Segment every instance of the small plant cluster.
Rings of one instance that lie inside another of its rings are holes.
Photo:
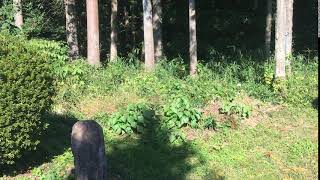
[[[173,99],[170,103],[164,106],[161,113],[162,113],[162,123],[160,127],[162,132],[167,132],[169,138],[169,142],[173,144],[183,142],[187,139],[186,138],[185,134],[180,130],[182,127],[188,126],[192,128],[199,128],[199,123],[202,117],[202,113],[191,105],[191,103],[187,98],[182,96],[183,97],[177,97]]]
[[[154,120],[154,114],[153,112],[149,106],[145,104],[129,104],[126,109],[122,109],[115,113],[110,116],[104,115],[100,115],[100,117],[96,117],[96,118],[104,123],[114,132],[118,134],[125,134],[142,133],[144,132],[147,125],[153,118]]]
[[[252,111],[251,107],[247,105],[240,103],[232,101],[224,104],[223,105],[219,110],[220,110],[220,113],[230,115],[235,114],[239,116],[239,117],[243,119],[244,118],[249,118],[250,114],[251,116]]]
[[[188,99],[184,97],[180,97],[176,99],[174,99],[174,100],[171,104],[164,106],[163,110],[164,112],[163,113],[164,121],[167,127],[171,129],[176,128],[180,128],[184,126],[189,126],[193,128],[197,128],[198,127],[198,123],[201,118],[202,114],[200,111],[192,107]]]
[[[122,109],[115,113],[111,115],[101,114],[94,118],[104,124],[113,132],[120,135],[127,134],[132,135],[130,134],[136,133],[141,134],[145,133],[152,124],[159,124],[154,130],[159,138],[168,136],[168,139],[170,143],[182,142],[186,139],[184,134],[181,130],[182,127],[188,126],[192,128],[199,128],[201,127],[209,129],[215,129],[216,125],[215,119],[211,117],[205,118],[203,117],[202,112],[192,106],[189,100],[185,97],[180,97],[173,100],[168,104],[157,110],[148,105],[142,103],[136,104],[129,104],[126,108]],[[157,117],[155,111],[159,115]]]
[[[206,119],[205,117],[203,124],[203,128],[208,129],[216,129],[217,127],[217,125],[216,120],[212,117],[207,117]]]

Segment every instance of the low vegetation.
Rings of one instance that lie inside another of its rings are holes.
[[[172,179],[218,179],[283,178],[312,179],[317,178],[318,129],[317,110],[314,100],[318,97],[318,59],[299,55],[293,57],[293,73],[284,84],[285,91],[277,91],[270,68],[274,63],[272,58],[265,61],[262,56],[255,59],[237,54],[209,60],[210,63],[200,63],[198,77],[189,77],[186,67],[180,58],[169,61],[165,59],[159,62],[154,73],[145,73],[143,67],[136,56],[134,61],[120,58],[115,62],[98,67],[91,67],[80,59],[70,63],[65,63],[66,49],[58,43],[42,40],[38,45],[36,40],[31,40],[38,49],[43,49],[43,54],[52,60],[47,62],[50,67],[55,88],[52,111],[45,113],[43,124],[48,123],[48,127],[41,139],[36,151],[27,152],[16,164],[5,166],[2,170],[3,179],[72,179],[73,157],[70,149],[69,138],[72,124],[79,120],[94,119],[103,127],[108,161],[108,175],[110,179]],[[27,163],[24,159],[41,156]],[[4,66],[5,58],[2,54],[0,64]],[[42,67],[41,60],[37,58],[38,67]],[[37,101],[36,105],[41,105],[41,101]],[[5,110],[7,106],[0,107]],[[49,72],[42,69],[41,72]]]

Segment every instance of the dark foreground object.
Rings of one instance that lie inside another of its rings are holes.
[[[106,166],[105,149],[104,142],[103,133],[102,129],[100,125],[94,121],[80,121],[73,125],[71,139],[71,144],[72,152],[74,157],[75,171],[75,175],[77,180],[106,180]]]

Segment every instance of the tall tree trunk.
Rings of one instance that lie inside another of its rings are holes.
[[[66,32],[67,42],[69,49],[69,57],[74,60],[75,59],[79,57],[78,35],[77,28],[77,22],[76,9],[76,5],[75,0],[65,0],[66,26]]]
[[[196,13],[195,4],[195,0],[189,0],[189,39],[190,43],[189,45],[190,61],[190,74],[191,76],[195,76],[197,73],[197,47],[196,28]]]
[[[253,10],[256,10],[257,9],[259,4],[258,5],[258,0],[254,0],[254,3]]]
[[[118,1],[116,0],[112,0],[111,3],[111,36],[110,41],[111,39],[110,52],[110,60],[111,62],[115,61],[118,55],[117,54],[117,28],[116,21],[117,23],[118,6]]]
[[[271,43],[272,27],[272,0],[267,0],[267,11],[266,22],[265,39],[265,52],[268,57],[270,55],[271,47]]]
[[[16,26],[21,29],[22,29],[23,23],[22,5],[21,0],[13,0],[13,4],[15,13],[14,18],[15,22],[15,26]]]
[[[99,66],[100,64],[100,55],[99,36],[99,24],[98,5],[98,0],[86,0],[87,16],[87,43],[88,47],[87,52],[88,63],[92,65],[96,65]]]
[[[144,38],[145,56],[145,70],[149,72],[154,70],[155,63],[154,54],[154,42],[153,35],[152,16],[152,7],[151,0],[143,0],[143,12],[144,34]]]
[[[318,0],[318,38],[320,38],[320,0]],[[319,43],[319,40],[318,41]]]
[[[155,54],[156,61],[157,60],[163,56],[163,52],[162,35],[162,7],[161,0],[153,0],[153,28],[154,32]]]
[[[276,35],[275,42],[275,50],[276,68],[275,75],[276,79],[286,78],[285,77],[285,66],[286,52],[285,43],[286,23],[286,4],[285,0],[277,0],[277,11],[276,24],[275,31],[276,29],[275,37]]]
[[[134,48],[136,48],[136,19],[133,13],[135,10],[135,6],[137,6],[133,3],[130,3],[130,7],[129,5],[130,10],[129,10],[132,15],[130,24],[130,28],[132,37],[132,43]]]
[[[293,37],[292,39],[293,30],[292,32],[293,24],[293,0],[287,0],[286,3],[286,27],[287,27],[285,39],[286,57],[286,63],[288,75],[292,74],[291,73],[291,61],[290,57],[292,54],[292,45]]]
[[[130,42],[129,37],[130,37],[129,32],[130,30],[129,29],[130,19],[128,9],[129,9],[128,6],[129,3],[127,3],[124,7],[123,12],[124,16],[124,20],[125,36],[126,41],[127,39],[126,49],[129,47],[133,48],[129,42]]]

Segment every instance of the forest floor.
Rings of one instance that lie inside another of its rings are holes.
[[[302,105],[295,105],[291,103],[273,103],[274,96],[265,85],[249,79],[241,85],[242,90],[238,91],[239,84],[227,78],[236,78],[232,73],[240,73],[235,66],[224,69],[222,74],[212,74],[207,77],[208,70],[197,80],[184,80],[171,76],[167,70],[157,75],[147,75],[143,72],[118,65],[108,67],[104,70],[95,70],[83,75],[85,77],[90,74],[90,79],[83,82],[85,88],[90,88],[87,93],[73,83],[79,83],[79,77],[69,77],[60,87],[52,111],[45,118],[49,125],[47,132],[42,138],[37,151],[28,153],[13,166],[9,168],[0,179],[43,179],[47,180],[66,179],[74,179],[73,170],[73,157],[70,147],[70,135],[72,125],[79,120],[92,119],[99,113],[107,113],[111,114],[128,105],[144,102],[161,106],[167,103],[167,98],[176,92],[181,93],[188,97],[199,97],[207,92],[222,97],[207,101],[198,108],[206,116],[213,116],[219,125],[226,121],[231,122],[228,126],[222,126],[215,130],[203,129],[192,129],[186,126],[182,130],[186,136],[186,141],[179,144],[162,143],[154,136],[152,126],[149,134],[119,135],[113,133],[105,123],[100,123],[104,131],[107,160],[107,173],[110,180],[135,179],[139,180],[144,179],[156,180],[171,179],[176,180],[188,179],[192,180],[203,179],[318,179],[318,110],[317,103],[309,102],[318,97],[317,61],[310,68],[300,65],[295,69],[297,73],[293,75],[294,91],[288,93],[291,100],[299,103],[306,102]],[[238,123],[233,116],[222,114],[219,110],[225,102],[224,98],[229,94],[235,94],[235,101],[251,107],[252,111],[249,117],[242,120]],[[247,67],[247,77],[253,79],[252,70],[246,61],[243,67]],[[178,72],[181,66],[177,66],[172,72]],[[193,96],[193,91],[199,91],[198,96]],[[270,97],[272,100],[261,100]],[[172,91],[168,91],[168,87],[172,87]],[[256,93],[260,98],[254,97]],[[195,99],[194,104],[199,100]]]

